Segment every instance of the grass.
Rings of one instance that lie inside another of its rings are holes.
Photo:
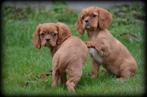
[[[58,6],[52,6],[50,10],[47,6],[47,8],[42,8],[35,10],[29,7],[23,9],[7,6],[2,5],[2,13],[3,11],[2,17],[3,31],[4,37],[3,50],[4,58],[2,68],[2,89],[4,95],[72,95],[67,91],[66,86],[60,85],[56,88],[51,88],[51,76],[44,78],[40,78],[42,73],[48,72],[51,68],[51,62],[52,58],[50,53],[47,48],[35,49],[32,43],[32,36],[34,31],[37,24],[47,22],[56,22],[58,21],[66,23],[68,25],[75,36],[79,36],[79,34],[75,28],[75,23],[79,14],[79,13],[67,7],[67,5],[62,4],[58,4]],[[136,95],[140,95],[144,94],[144,75],[145,73],[144,66],[144,15],[143,6],[138,3],[134,3],[129,6],[125,5],[113,7],[108,9],[113,15],[113,20],[112,24],[109,29],[115,37],[123,43],[130,51],[135,58],[138,64],[138,70],[136,75],[128,80],[123,82],[116,81],[115,76],[106,73],[102,67],[100,69],[99,76],[95,79],[91,79],[90,73],[91,71],[91,59],[92,58],[88,57],[87,61],[83,68],[83,75],[81,79],[76,88],[77,95]],[[128,36],[132,34],[136,36],[135,38],[131,36],[126,37],[122,34],[127,32]],[[86,34],[80,37],[83,40],[87,40],[88,38]]]

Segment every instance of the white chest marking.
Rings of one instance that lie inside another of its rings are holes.
[[[91,56],[92,56],[97,63],[102,63],[102,61],[103,61],[101,56],[100,56],[95,48],[89,48],[89,52]]]

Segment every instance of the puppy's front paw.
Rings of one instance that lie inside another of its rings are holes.
[[[103,56],[108,56],[110,54],[107,52],[103,52]]]
[[[100,50],[98,52],[100,55],[101,56],[103,57],[104,56],[104,52]]]
[[[97,49],[99,53],[102,57],[110,55],[109,54],[109,52],[102,49]]]
[[[85,45],[86,44],[88,48],[94,47],[94,46],[93,42],[89,41],[85,41]]]

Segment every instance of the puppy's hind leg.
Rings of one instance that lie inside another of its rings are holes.
[[[75,93],[75,87],[78,82],[80,79],[82,75],[82,68],[81,64],[77,65],[76,65],[70,68],[67,72],[67,78],[66,85],[68,89],[69,92]],[[78,66],[80,67],[77,67]],[[76,68],[75,69],[75,67],[76,67]]]
[[[66,85],[68,89],[69,92],[73,92],[74,94],[75,90],[75,87],[79,80],[80,80],[81,76],[76,75],[74,76],[69,77],[69,78],[66,83]]]
[[[127,65],[123,64],[122,66],[121,64],[120,70],[120,74],[118,75],[120,75],[118,79],[121,80],[127,80],[130,76],[134,75],[135,71],[135,69],[129,67],[129,65]]]
[[[56,87],[59,79],[59,75],[60,76],[58,71],[57,70],[53,70],[52,73],[52,80],[51,85],[52,87]]]

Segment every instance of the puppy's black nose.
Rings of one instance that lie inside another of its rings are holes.
[[[50,41],[50,39],[46,38],[46,41]]]
[[[88,20],[85,20],[86,23],[88,23]]]

